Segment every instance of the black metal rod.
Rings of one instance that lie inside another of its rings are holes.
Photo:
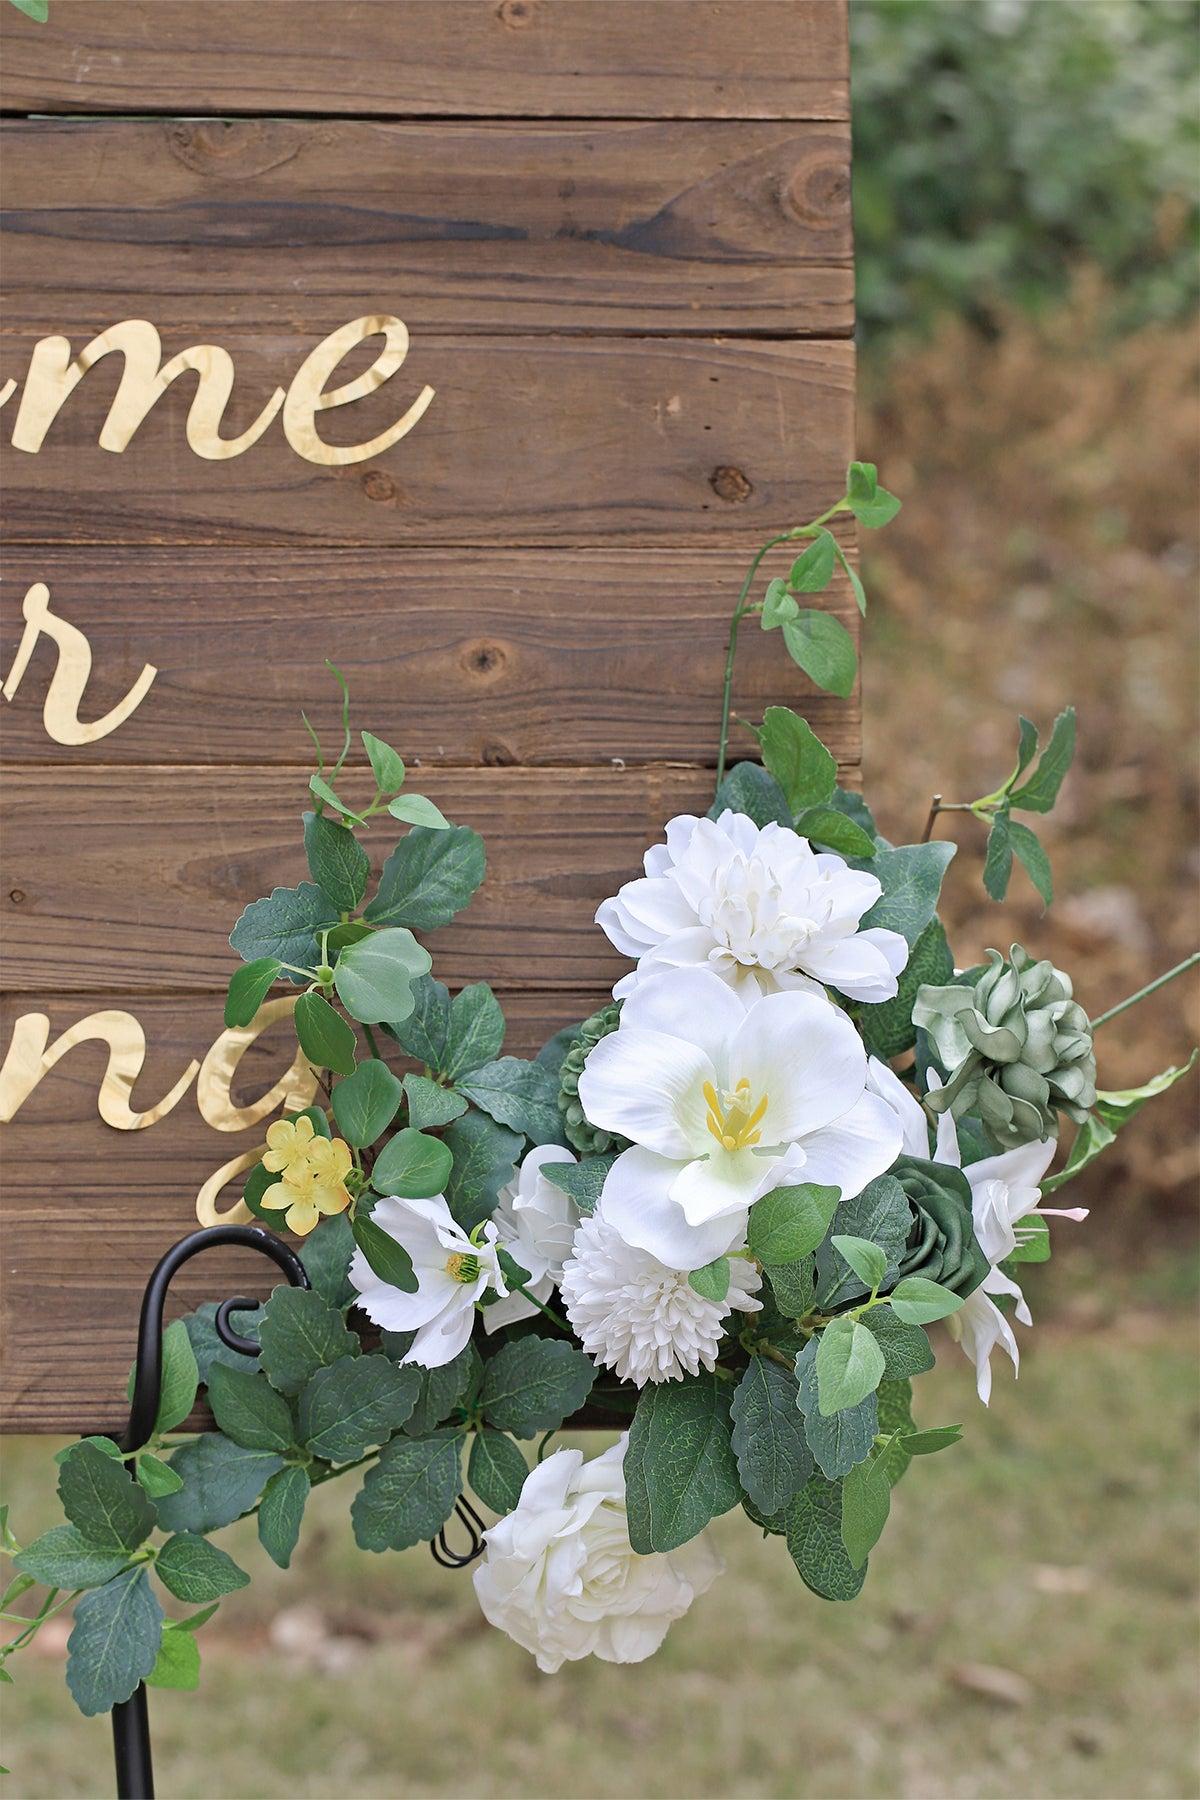
[[[300,1260],[288,1245],[258,1226],[228,1225],[197,1230],[178,1242],[159,1260],[146,1285],[140,1317],[133,1392],[128,1425],[120,1445],[125,1452],[140,1449],[153,1435],[161,1388],[163,1314],[168,1287],[179,1267],[207,1248],[230,1244],[256,1250],[272,1259],[292,1286],[307,1287],[311,1284]],[[112,1726],[118,1800],[154,1800],[151,1742],[146,1690],[141,1683],[129,1699],[112,1707]],[[215,1325],[224,1343],[248,1356],[258,1355],[258,1344],[234,1331],[229,1318],[230,1312],[252,1309],[259,1303],[239,1297],[221,1304]]]

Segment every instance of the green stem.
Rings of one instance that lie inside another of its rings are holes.
[[[361,1027],[368,1043],[370,1050],[373,1059],[383,1061],[375,1036],[370,1025],[360,1021]]]
[[[1090,1021],[1093,1031],[1126,1011],[1137,1003],[1200,963],[1200,951],[1196,951],[1169,970],[1136,992]]]
[[[514,1283],[510,1283],[510,1290],[521,1295],[539,1310],[553,1323],[566,1333],[571,1334],[573,1329],[568,1322],[549,1306],[540,1301],[524,1286]]]
[[[752,560],[741,589],[730,623],[722,691],[722,707],[716,777],[716,787],[720,787],[725,772],[730,721],[732,683],[739,624],[748,609],[745,603],[760,565],[770,550],[789,539],[791,534],[785,533],[774,537],[761,547]]]

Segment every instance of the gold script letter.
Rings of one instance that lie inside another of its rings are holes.
[[[309,462],[332,466],[348,465],[383,453],[407,433],[425,413],[435,394],[427,385],[397,423],[368,442],[355,446],[337,447],[326,444],[317,433],[314,413],[350,403],[375,391],[402,367],[409,347],[409,333],[403,321],[388,315],[368,315],[344,325],[317,345],[298,370],[288,390],[283,413],[283,428],[290,446]],[[386,346],[369,369],[341,387],[325,393],[325,383],[350,350],[370,336],[383,334]]]
[[[247,1049],[270,1026],[293,1011],[298,996],[287,996],[263,1003],[250,1026],[225,1030],[204,1057],[197,1086],[197,1104],[205,1121],[219,1131],[236,1131],[254,1126],[280,1106],[292,1100],[299,1109],[309,1104],[316,1092],[319,1078],[299,1049],[290,1067],[267,1093],[247,1106],[237,1108],[232,1101],[231,1087],[238,1066]]]
[[[9,1050],[0,1073],[0,1121],[10,1121],[46,1073],[71,1049],[84,1042],[97,1039],[108,1044],[108,1062],[98,1095],[98,1113],[107,1124],[122,1131],[148,1128],[170,1112],[187,1091],[200,1066],[193,1060],[168,1094],[158,1104],[142,1112],[130,1109],[131,1092],[144,1064],[146,1039],[138,1019],[125,1012],[112,1010],[93,1013],[78,1021],[49,1045],[49,1017],[36,1012],[18,1016]]]
[[[173,380],[186,370],[197,371],[200,379],[189,410],[186,434],[190,448],[203,459],[220,460],[238,456],[257,441],[275,416],[285,396],[278,387],[254,423],[241,435],[228,440],[219,437],[219,426],[232,389],[235,368],[228,352],[215,345],[196,345],[181,352],[160,368],[161,342],[156,326],[145,320],[126,320],[97,335],[72,361],[70,341],[61,335],[43,338],[34,347],[11,441],[14,447],[34,454],[41,449],[48,427],[86,371],[107,354],[118,350],[124,358],[121,380],[98,441],[104,449],[121,454],[148,413]]]
[[[44,701],[43,719],[47,735],[57,743],[74,746],[89,744],[109,734],[131,716],[147,693],[158,671],[147,664],[126,696],[104,716],[89,725],[81,722],[77,713],[91,672],[91,649],[85,633],[50,611],[48,587],[38,582],[29,588],[23,600],[24,631],[14,660],[0,692],[11,703],[16,693],[39,637],[44,633],[58,646],[58,661]]]

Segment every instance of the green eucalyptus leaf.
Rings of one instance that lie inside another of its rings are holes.
[[[389,804],[387,810],[391,816],[402,822],[436,830],[450,830],[450,823],[435,804],[425,796],[417,793],[407,793],[394,798]]]
[[[900,932],[912,949],[935,916],[944,874],[956,851],[956,845],[946,841],[932,841],[924,844],[878,849],[865,870],[881,882],[882,896],[860,921],[860,929],[885,928]]]
[[[817,1379],[819,1412],[825,1417],[858,1405],[877,1388],[885,1372],[885,1359],[881,1348],[866,1326],[847,1315],[842,1315],[831,1322],[820,1335],[815,1365]]]
[[[376,1223],[365,1209],[360,1198],[351,1223],[351,1229],[354,1241],[374,1273],[386,1284],[406,1292],[416,1292],[419,1286],[408,1251],[389,1233]]]
[[[718,1304],[724,1301],[728,1292],[731,1275],[730,1262],[728,1256],[721,1256],[688,1274],[688,1285],[702,1298]]]
[[[374,1144],[394,1118],[400,1106],[404,1092],[401,1082],[381,1059],[373,1057],[359,1064],[349,1076],[333,1087],[332,1108],[341,1136],[354,1147],[361,1148]]]
[[[958,1310],[964,1303],[964,1297],[924,1277],[908,1275],[899,1282],[889,1297],[892,1310],[904,1323],[923,1325],[943,1318]]]
[[[784,1264],[798,1261],[812,1252],[823,1240],[838,1207],[840,1189],[812,1184],[801,1184],[774,1189],[751,1207],[747,1242],[753,1255],[764,1264]]]
[[[255,1017],[270,988],[282,972],[280,962],[274,957],[260,957],[239,967],[230,978],[224,1013],[225,1026],[232,1029],[248,1026]]]
[[[754,763],[743,762],[735,765],[720,784],[706,817],[716,820],[727,810],[744,814],[760,827],[775,823],[791,828],[792,811],[779,784],[770,772]]]
[[[432,960],[429,953],[405,927],[379,929],[342,950],[334,971],[334,986],[348,1013],[359,1022],[371,1024],[402,1020],[413,1005],[411,989],[414,978],[427,974]]]
[[[407,1126],[392,1137],[376,1160],[371,1173],[372,1184],[377,1192],[407,1198],[426,1198],[445,1193],[451,1173],[453,1158],[448,1143]]]

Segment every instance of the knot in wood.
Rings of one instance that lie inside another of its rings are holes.
[[[372,469],[365,472],[362,477],[362,486],[364,493],[369,500],[381,503],[393,501],[396,497],[396,487],[392,478],[382,470]]]
[[[501,24],[509,29],[518,30],[527,28],[533,23],[535,8],[533,0],[501,0],[501,4],[497,7],[496,15]]]
[[[714,469],[709,479],[710,485],[719,498],[731,504],[743,503],[753,492],[752,484],[740,469],[727,465],[720,465]]]
[[[483,641],[472,645],[467,649],[462,660],[469,672],[481,676],[488,676],[498,673],[503,667],[507,659],[506,653],[502,647],[489,641]]]

